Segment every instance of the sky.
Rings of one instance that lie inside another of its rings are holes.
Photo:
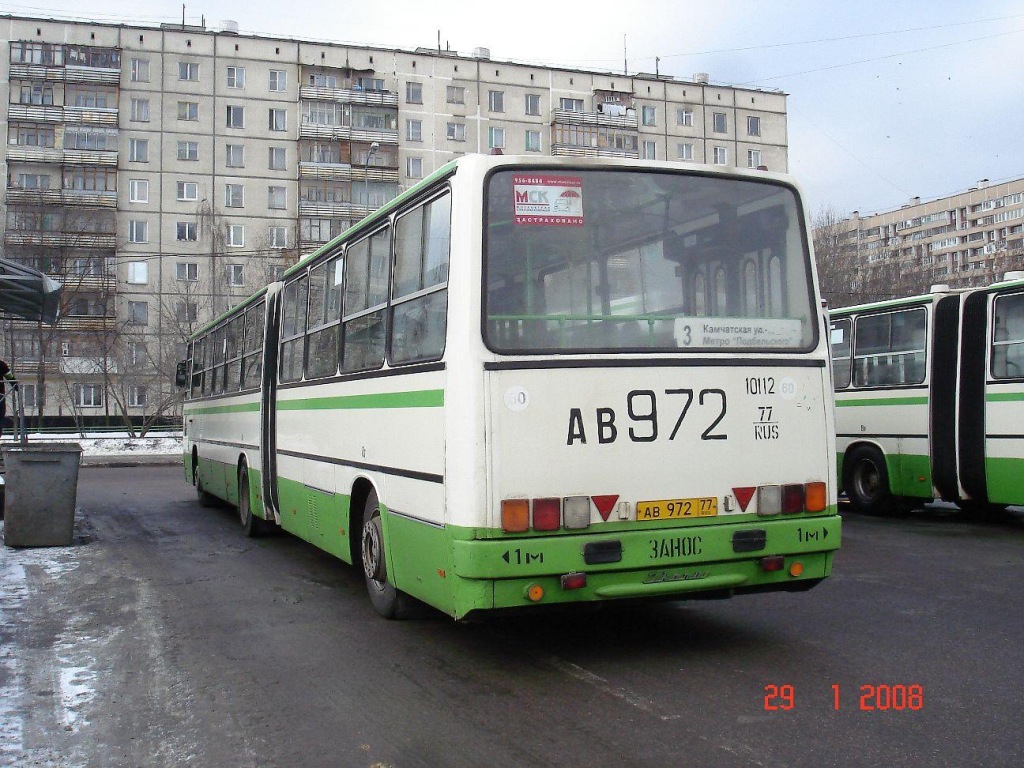
[[[843,217],[855,209],[864,214],[896,208],[917,196],[927,200],[966,190],[982,178],[995,182],[1024,176],[1024,143],[1019,136],[1024,120],[1024,6],[1023,0],[861,0],[855,3],[830,0],[591,0],[585,3],[377,0],[306,0],[293,4],[263,0],[188,2],[121,0],[102,0],[102,12],[83,17],[81,0],[25,0],[25,4],[0,2],[0,13],[120,23],[186,22],[221,29],[224,19],[238,22],[240,32],[404,49],[442,45],[467,55],[476,47],[490,48],[492,59],[616,72],[658,72],[684,79],[705,71],[713,83],[780,90],[788,94],[789,170],[802,188],[812,217],[829,208]]]

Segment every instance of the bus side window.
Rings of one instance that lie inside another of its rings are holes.
[[[385,348],[385,309],[387,301],[388,274],[390,262],[390,227],[385,227],[349,248],[346,253],[342,370],[348,372],[378,368],[383,364]]]
[[[308,284],[307,277],[304,273],[285,287],[283,302],[283,317],[281,327],[280,381],[285,382],[299,381],[302,377],[304,338]]]
[[[994,378],[1024,378],[1024,293],[996,297],[994,305],[992,355],[992,374]]]

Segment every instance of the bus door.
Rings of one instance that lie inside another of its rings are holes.
[[[268,288],[266,296],[266,314],[260,411],[261,415],[261,471],[263,498],[268,513],[272,513],[279,525],[281,521],[277,477],[276,446],[276,401],[280,307],[281,283],[273,283]]]
[[[960,489],[957,469],[956,426],[960,309],[961,295],[947,295],[939,298],[934,305],[932,317],[931,350],[931,366],[929,386],[929,454],[933,487],[943,500],[953,502],[960,498]]]
[[[960,482],[967,499],[979,502],[988,502],[986,474],[986,431],[985,408],[988,308],[990,294],[983,291],[968,293],[964,298],[961,317],[961,328],[957,447]]]

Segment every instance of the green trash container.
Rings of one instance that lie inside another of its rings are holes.
[[[77,497],[77,483],[82,447],[76,443],[29,443],[2,446],[5,468],[5,503],[4,544],[14,547],[70,546],[73,542],[74,515]]]

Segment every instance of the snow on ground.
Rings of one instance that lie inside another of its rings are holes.
[[[28,438],[29,444],[44,442],[68,442],[81,444],[84,456],[172,455],[180,455],[182,451],[182,433],[166,433],[152,434],[139,438],[132,438],[126,433],[86,433],[85,439],[79,433],[51,434],[37,434],[29,433]],[[5,436],[3,444],[12,444],[10,436]]]

